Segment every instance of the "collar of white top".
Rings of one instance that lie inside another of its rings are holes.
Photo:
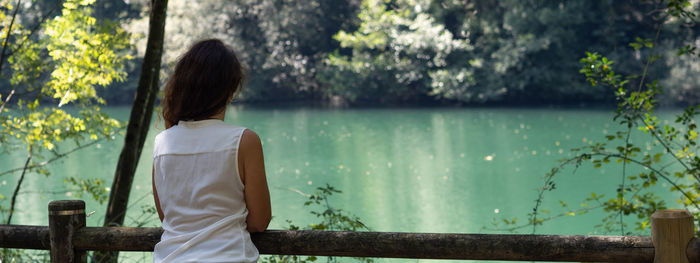
[[[185,127],[202,127],[207,126],[218,123],[223,123],[223,121],[219,119],[203,119],[205,120],[191,121],[184,121],[180,120],[178,123],[178,126]]]

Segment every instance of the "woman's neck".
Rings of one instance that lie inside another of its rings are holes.
[[[220,112],[216,114],[209,117],[209,119],[218,119],[224,121],[225,117],[225,113],[226,111],[225,109]]]

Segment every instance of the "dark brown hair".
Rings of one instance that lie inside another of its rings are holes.
[[[162,109],[161,113],[167,129],[182,120],[203,120],[223,111],[244,84],[245,78],[244,70],[233,50],[218,39],[208,39],[197,42],[185,53],[179,59],[172,74],[167,82],[161,103]]]

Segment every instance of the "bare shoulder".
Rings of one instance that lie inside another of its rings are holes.
[[[248,186],[251,179],[259,177],[264,178],[264,160],[261,141],[258,135],[253,130],[246,129],[242,134],[240,139],[238,152],[239,174],[244,185]],[[262,177],[257,175],[262,174]]]
[[[262,151],[262,144],[260,139],[257,133],[249,129],[245,129],[240,138],[239,151],[243,153],[253,153]]]
[[[240,148],[244,148],[245,145],[247,147],[245,148],[254,147],[257,145],[261,145],[261,141],[257,133],[249,129],[245,129],[241,136],[240,143]]]

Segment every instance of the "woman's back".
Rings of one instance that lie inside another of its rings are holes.
[[[244,186],[238,170],[238,153],[240,140],[245,128],[229,125],[218,119],[208,119],[197,121],[181,121],[176,125],[162,132],[156,137],[154,149],[154,184],[158,194],[161,209],[163,213],[163,226],[164,232],[154,251],[154,261],[159,262],[186,262],[190,260],[200,262],[212,261],[219,262],[255,262],[258,257],[258,251],[251,242],[249,234],[246,230],[246,219],[248,212],[246,208]]]
[[[261,232],[266,230],[271,218],[270,198],[265,173],[262,144],[257,134],[244,128],[224,124],[226,108],[243,85],[245,78],[244,70],[233,50],[218,39],[208,39],[197,42],[181,56],[166,84],[163,92],[161,116],[167,129],[156,136],[154,148],[153,177],[153,194],[156,208],[164,230],[160,242],[154,247],[154,262],[256,262],[259,253],[251,241],[249,232]]]

